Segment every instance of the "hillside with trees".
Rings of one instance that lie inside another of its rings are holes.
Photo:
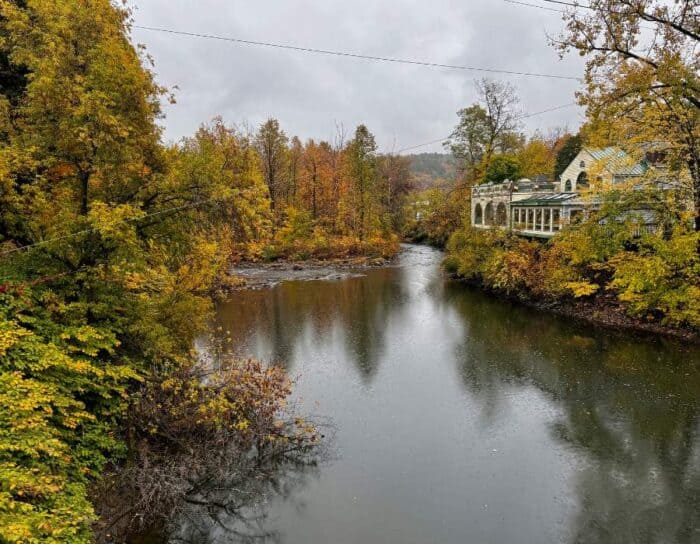
[[[428,189],[432,187],[447,184],[455,180],[458,175],[458,164],[453,155],[449,153],[421,153],[404,155],[410,162],[410,172],[412,176],[413,185],[415,189]]]

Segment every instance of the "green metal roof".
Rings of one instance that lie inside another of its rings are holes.
[[[511,207],[531,207],[554,206],[561,206],[578,197],[578,193],[568,192],[562,193],[551,193],[537,194],[526,199],[509,202]]]
[[[621,176],[640,176],[646,173],[648,166],[645,162],[634,162],[632,158],[621,149],[614,147],[608,147],[601,149],[595,149],[585,148],[596,161],[601,161],[601,165],[608,170],[611,174]]]

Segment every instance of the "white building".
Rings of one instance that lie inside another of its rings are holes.
[[[557,233],[560,229],[596,203],[584,199],[581,194],[590,188],[591,182],[614,183],[642,176],[649,168],[645,162],[635,162],[622,150],[610,147],[602,149],[583,148],[566,168],[558,181],[551,183],[543,181],[523,179],[516,181],[507,180],[497,184],[481,184],[472,188],[471,225],[478,228],[508,228],[523,236],[549,238]]]

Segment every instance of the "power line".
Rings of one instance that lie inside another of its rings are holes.
[[[630,12],[623,11],[607,10],[603,8],[581,3],[564,1],[565,0],[541,0],[544,2],[571,7],[578,9],[585,9],[616,15],[621,15],[625,16],[632,15],[637,15],[644,19],[640,14],[634,11]],[[646,28],[655,28],[647,26]],[[543,10],[547,8],[542,7]],[[565,11],[562,12],[566,13]]]
[[[548,7],[516,0],[504,0],[504,2],[535,8],[548,11],[557,12],[564,14],[568,14],[567,10]],[[569,7],[586,9],[594,11],[603,11],[598,8],[588,5],[562,1],[560,0],[542,0],[542,1],[560,5],[569,6]],[[648,30],[655,30],[655,27],[648,25],[640,24],[640,27]],[[610,11],[611,14],[627,15],[626,13]]]
[[[544,6],[515,0],[504,0],[504,2],[530,7],[536,8],[548,11],[560,13],[566,13],[565,10]]]
[[[393,153],[397,154],[410,150],[418,148],[427,146],[433,144],[446,141],[450,136],[446,136],[448,137],[445,137],[415,145],[403,148],[396,151]]]
[[[531,113],[518,116],[518,119],[525,119],[529,118],[546,113],[570,107],[577,105],[577,104],[572,102],[562,105]],[[392,153],[397,154],[414,149],[449,140],[453,134],[448,135],[448,136],[430,141],[399,149]]]
[[[576,106],[578,103],[573,102],[557,106],[536,112],[520,116],[520,119],[524,119],[536,116],[538,115],[555,111],[569,107]]]
[[[574,2],[569,2],[561,0],[541,0],[548,3],[568,6],[578,8],[590,9],[594,9],[594,8],[590,6],[585,4],[581,4]]]
[[[297,46],[293,45],[251,40],[207,34],[188,32],[162,28],[137,25],[133,25],[134,28],[171,34],[217,40],[249,45],[253,45],[311,53],[368,60],[450,69],[525,76],[580,81],[579,77],[540,73],[515,71],[460,65],[445,64],[436,62],[366,55],[354,53]]]

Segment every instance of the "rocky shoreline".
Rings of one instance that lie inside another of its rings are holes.
[[[278,261],[268,263],[254,262],[239,263],[230,269],[229,273],[234,279],[238,280],[232,290],[239,290],[269,288],[286,281],[314,281],[318,280],[335,281],[361,276],[368,270],[396,264],[396,259],[372,258],[366,258],[360,257],[328,260]]]

